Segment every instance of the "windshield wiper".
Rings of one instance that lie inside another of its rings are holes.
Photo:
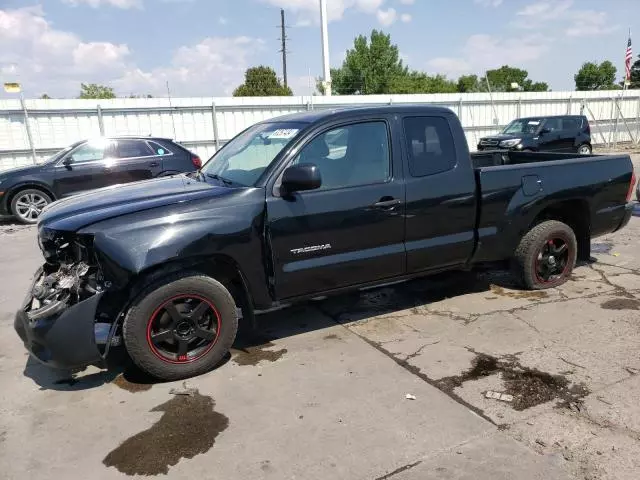
[[[234,182],[225,178],[220,176],[221,175],[208,173],[207,172],[206,176],[214,179],[221,182],[227,186],[231,186],[235,183]]]

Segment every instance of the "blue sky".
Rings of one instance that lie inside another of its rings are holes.
[[[0,74],[2,81],[21,81],[27,98],[47,93],[53,97],[77,96],[80,82],[96,82],[113,86],[120,95],[137,94],[165,95],[168,80],[174,96],[228,96],[241,81],[246,67],[261,64],[271,65],[281,75],[281,58],[279,52],[279,8],[285,8],[289,30],[289,80],[296,94],[309,95],[309,71],[314,78],[321,75],[321,61],[318,0],[34,0],[0,0]],[[546,1],[494,0],[328,0],[331,65],[339,66],[357,34],[368,34],[374,27],[390,34],[410,67],[455,78],[464,73],[483,73],[486,69],[508,64],[527,69],[534,80],[548,82],[554,90],[573,90],[573,76],[583,61],[611,59],[622,73],[628,27],[638,32],[638,43],[634,50],[640,51],[640,2],[636,0],[552,0]]]

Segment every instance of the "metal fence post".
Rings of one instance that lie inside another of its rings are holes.
[[[24,97],[21,91],[20,96],[20,100],[24,115],[25,124],[27,136],[32,155],[33,165],[37,164],[37,157],[32,135],[29,121],[29,117]]]
[[[517,118],[521,118],[522,100],[522,98],[520,97],[518,98],[517,111]]]
[[[613,107],[614,107],[615,111],[615,119],[613,137],[613,148],[615,149],[617,148],[618,138],[618,127],[619,119],[618,114],[620,109],[619,106],[618,98],[616,96]]]
[[[462,96],[461,95],[458,105],[458,117],[462,123],[463,100]]]
[[[637,103],[636,118],[636,144],[640,143],[640,97],[639,95]]]
[[[572,98],[573,97],[569,96],[567,108],[567,115],[571,115],[572,111]]]
[[[102,111],[100,104],[98,104],[97,107],[97,112],[98,120],[100,135],[102,136],[106,135],[105,134]]]
[[[212,104],[212,118],[213,126],[214,142],[216,151],[220,150],[219,149],[219,137],[217,121],[217,114],[216,105],[214,101]]]

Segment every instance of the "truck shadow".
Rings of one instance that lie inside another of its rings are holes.
[[[417,309],[438,301],[467,294],[495,291],[495,289],[517,289],[508,272],[488,272],[450,272],[414,280],[395,285],[341,295],[323,300],[308,302],[288,308],[258,316],[258,328],[254,330],[244,329],[239,333],[230,352],[215,370],[222,368],[229,361],[242,366],[255,365],[263,361],[275,361],[286,353],[286,348],[275,351],[273,341],[352,322],[405,310]],[[24,375],[30,378],[43,390],[72,391],[89,390],[109,383],[131,392],[138,392],[150,389],[154,384],[162,382],[142,372],[136,367],[122,348],[113,348],[108,359],[106,369],[100,370],[91,367],[81,372],[75,372],[52,369],[29,358],[24,369]],[[521,292],[523,296],[541,292]]]
[[[422,307],[447,299],[469,294],[510,290],[509,294],[525,297],[532,295],[547,295],[540,292],[511,291],[517,287],[508,272],[450,272],[414,280],[395,285],[341,295],[323,300],[309,302],[278,311],[258,316],[258,328],[254,331],[246,331],[238,335],[233,348],[233,362],[243,365],[256,363],[247,363],[246,357],[252,355],[255,361],[260,361],[260,354],[273,354],[274,341],[305,333],[364,320],[372,317],[388,315],[407,310],[420,314]],[[287,345],[280,343],[278,347]]]

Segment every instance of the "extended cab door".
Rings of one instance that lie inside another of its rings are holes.
[[[476,189],[475,174],[472,168],[465,136],[457,118],[452,113],[439,116],[406,116],[401,119],[404,133],[403,152],[406,182],[406,244],[408,273],[430,270],[464,264],[472,255],[475,243],[476,202]]]
[[[404,226],[404,186],[398,152],[400,148],[399,141],[392,141],[389,117],[384,116],[374,119],[362,119],[325,127],[311,133],[297,155],[289,160],[289,165],[297,163],[315,163],[322,175],[322,186],[316,190],[295,193],[285,198],[280,195],[277,180],[272,192],[267,193],[267,228],[272,251],[276,297],[280,299],[313,294],[398,276],[405,273]]]

